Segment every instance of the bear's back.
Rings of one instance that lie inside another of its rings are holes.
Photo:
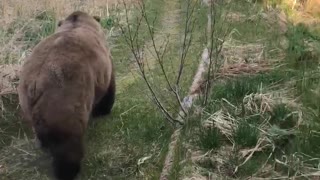
[[[65,122],[72,122],[67,119],[70,117],[79,117],[79,120],[84,121],[87,119],[87,115],[90,110],[94,100],[95,85],[97,82],[102,86],[106,87],[110,80],[108,73],[110,73],[108,70],[109,62],[105,60],[109,55],[97,36],[91,34],[82,29],[69,31],[59,32],[48,37],[39,43],[34,49],[32,53],[27,59],[23,67],[21,74],[21,83],[24,87],[24,94],[28,94],[27,102],[34,105],[30,109],[30,114],[38,114],[45,119],[60,126]],[[49,120],[54,117],[57,120]],[[84,114],[76,114],[81,112]],[[53,124],[49,126],[55,126]]]
[[[27,59],[23,67],[22,77],[26,77],[30,76],[35,78],[42,74],[46,76],[50,74],[54,75],[57,80],[61,80],[62,77],[69,83],[74,82],[81,75],[88,75],[92,74],[98,77],[105,73],[109,66],[112,66],[111,62],[107,60],[111,56],[98,38],[98,36],[92,35],[93,34],[82,29],[75,29],[75,30],[56,33],[48,37],[39,43],[34,49],[31,55]]]

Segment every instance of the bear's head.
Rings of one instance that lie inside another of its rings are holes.
[[[58,23],[57,32],[68,30],[78,27],[90,28],[99,33],[103,33],[102,26],[101,28],[100,21],[100,17],[96,16],[91,16],[88,14],[84,12],[80,11],[76,11],[72,13],[63,20],[60,20]]]

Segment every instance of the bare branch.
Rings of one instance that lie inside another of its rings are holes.
[[[144,65],[144,62],[142,61],[143,57],[141,57],[141,50],[139,40],[139,30],[141,26],[142,20],[147,18],[146,12],[145,11],[145,7],[144,3],[140,4],[141,10],[142,11],[141,16],[137,18],[137,24],[134,31],[133,31],[129,21],[128,14],[128,9],[125,2],[123,1],[125,9],[126,19],[126,26],[128,33],[126,33],[126,31],[121,25],[120,28],[124,38],[132,53],[137,64],[142,78],[146,84],[151,94],[151,96],[153,100],[157,106],[165,116],[168,121],[173,125],[179,124],[182,125],[182,122],[172,117],[171,115],[166,109],[160,101],[150,83],[148,79],[147,78]],[[159,53],[157,49],[156,48],[154,40],[154,32],[150,26],[149,22],[147,21],[148,28],[150,35],[152,37],[153,47],[155,48],[157,55],[158,60],[160,58]],[[164,70],[163,66],[162,67]]]
[[[185,62],[186,57],[189,51],[189,48],[191,44],[193,38],[192,35],[194,30],[195,24],[196,19],[192,19],[193,14],[196,7],[197,0],[191,8],[192,2],[191,0],[188,0],[187,5],[186,18],[184,30],[184,36],[183,40],[182,49],[180,60],[180,64],[177,78],[176,82],[176,86],[178,86],[181,78]],[[188,39],[188,35],[190,35],[190,36]],[[191,29],[190,27],[191,25]]]
[[[219,68],[219,61],[221,54],[222,49],[227,36],[228,35],[230,30],[228,25],[227,29],[224,29],[224,24],[220,25],[220,27],[217,27],[217,20],[221,18],[221,14],[217,12],[219,8],[216,7],[216,3],[212,2],[210,5],[208,15],[208,26],[207,30],[209,35],[209,44],[208,42],[209,50],[209,66],[205,87],[204,98],[203,105],[206,105],[208,100],[209,91],[211,87],[211,78],[214,78],[215,74],[215,73]],[[218,37],[222,32],[222,39]],[[220,22],[225,22],[221,20],[220,20]]]
[[[154,48],[156,54],[156,58],[160,66],[162,72],[164,76],[166,82],[171,92],[173,92],[177,101],[178,101],[180,107],[185,114],[187,114],[183,107],[180,99],[180,95],[178,93],[176,89],[174,89],[170,82],[167,74],[164,67],[163,60],[164,59],[160,58],[164,56],[160,54],[160,52],[157,47],[155,43],[154,31],[150,24],[147,14],[145,10],[145,3],[142,1],[140,4],[139,2],[143,18],[145,19],[147,27],[148,27],[149,34],[151,38],[153,48]],[[153,22],[154,24],[154,21]]]

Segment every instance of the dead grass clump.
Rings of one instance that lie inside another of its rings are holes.
[[[302,107],[297,103],[295,99],[291,97],[290,92],[289,94],[290,91],[286,89],[282,90],[275,90],[273,91],[271,90],[267,92],[263,93],[258,93],[250,94],[244,97],[243,102],[244,105],[247,111],[254,113],[264,114],[268,112],[272,112],[275,106],[281,104],[285,104],[289,107],[298,109]]]
[[[218,174],[233,175],[237,173],[240,167],[244,166],[249,161],[253,158],[255,153],[266,151],[271,153],[265,161],[260,163],[261,167],[255,174],[266,173],[264,170],[270,158],[273,154],[275,150],[275,145],[272,137],[278,136],[282,136],[285,130],[276,129],[270,122],[270,115],[278,105],[282,105],[284,104],[294,113],[298,114],[298,120],[294,128],[297,128],[303,119],[302,114],[302,108],[293,97],[290,90],[288,89],[273,90],[274,87],[270,89],[265,89],[258,93],[249,94],[243,98],[243,105],[241,106],[234,105],[224,99],[223,100],[228,108],[224,107],[224,108],[215,112],[202,122],[205,128],[214,127],[219,129],[222,134],[224,134],[232,145],[232,146],[227,145],[222,147],[214,154],[208,157],[216,164],[217,168]],[[235,131],[244,119],[233,115],[238,114],[240,109],[245,112],[247,117],[251,116],[255,114],[264,119],[260,122],[257,122],[257,127],[260,133],[258,140],[255,146],[250,148],[237,146],[235,139],[237,135]],[[237,162],[231,166],[227,164],[230,163],[230,154],[232,154],[238,158]],[[285,132],[288,134],[295,133],[289,129]],[[203,160],[198,158],[199,160]]]
[[[223,63],[219,71],[215,75],[215,79],[228,78],[235,77],[241,75],[247,75],[260,73],[267,72],[273,69],[272,64],[273,66],[276,60],[268,59],[265,56],[265,46],[260,43],[241,43],[234,40],[229,40],[225,42],[221,52],[223,59]]]
[[[225,42],[223,47],[222,50],[222,55],[224,58],[224,65],[239,63],[248,63],[259,62],[263,60],[264,60],[264,45],[259,43],[246,43],[246,44],[238,42],[234,40],[230,40]]]
[[[283,33],[287,32],[288,28],[288,18],[284,11],[271,8],[266,11],[267,12],[261,13],[261,17],[265,20],[270,28],[274,28],[275,24],[277,26],[280,32],[280,33],[284,34]]]
[[[4,113],[6,109],[6,105],[3,100],[3,98],[10,96],[17,95],[16,86],[17,88],[18,80],[20,78],[18,78],[20,70],[20,65],[16,65],[18,64],[14,65],[1,65],[0,68],[0,117]]]
[[[260,62],[262,63],[249,63],[251,64],[244,63],[240,63],[228,65],[226,65],[223,67],[222,67],[220,72],[216,73],[217,78],[219,77],[223,78],[230,77],[235,77],[241,75],[245,75],[256,74],[270,71],[272,68],[269,63],[265,62]]]
[[[1,65],[0,68],[0,95],[16,94],[16,86],[18,82],[18,78],[20,70],[20,65],[16,64],[14,65]]]
[[[218,70],[218,71],[213,74],[210,81],[214,81],[221,80],[228,78],[233,78],[238,77],[242,75],[250,75],[268,72],[278,67],[273,66],[280,60],[273,60],[265,58],[265,46],[260,43],[241,43],[234,40],[229,40],[224,43],[221,53],[223,59],[223,63]],[[196,89],[192,89],[192,93],[198,93],[203,91],[206,86],[207,81],[202,79],[196,83],[199,84]],[[203,62],[203,66],[200,68],[206,68],[207,64]],[[204,55],[208,56],[208,53],[203,53],[203,57]],[[208,59],[208,57],[204,57]]]
[[[188,154],[187,159],[188,163],[184,163],[184,168],[180,171],[181,179],[186,180],[198,180],[198,179],[221,180],[225,179],[226,175],[226,174],[230,174],[229,169],[224,165],[228,162],[227,161],[226,157],[230,157],[232,152],[233,152],[233,147],[231,146],[222,146],[219,150],[215,151],[210,150],[212,151],[205,152],[198,150],[190,150]],[[230,175],[227,179],[232,179]]]
[[[247,19],[246,15],[239,12],[228,12],[226,16],[226,20],[231,23],[234,22],[243,22]]]
[[[211,115],[210,117],[203,122],[203,126],[206,128],[209,128],[214,126],[220,130],[222,134],[224,134],[227,138],[231,140],[232,139],[233,131],[237,126],[237,122],[235,118],[232,115],[225,111],[221,110],[219,110]]]
[[[196,180],[219,179],[223,179],[223,176],[221,176],[217,173],[213,172],[221,167],[217,166],[222,163],[219,163],[218,153],[214,152],[215,151],[204,152],[200,150],[190,150],[190,148],[187,154],[187,158],[184,162],[184,166],[182,170],[181,172],[180,170],[181,179],[184,180]]]
[[[190,177],[183,178],[183,180],[207,180],[207,177],[197,174],[192,174],[194,175],[190,175],[192,176]]]
[[[224,64],[220,68],[214,75],[213,80],[236,77],[242,75],[247,75],[256,74],[260,73],[267,72],[273,69],[272,66],[272,61],[268,60],[269,61],[265,60],[264,53],[264,45],[257,43],[250,43],[244,44],[232,40],[228,40],[224,45],[221,52],[223,59]],[[202,81],[197,83],[200,84],[198,89],[194,89],[193,92],[198,92],[202,90],[205,86],[206,82]]]

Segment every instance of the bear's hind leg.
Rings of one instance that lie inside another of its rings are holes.
[[[100,101],[99,103],[95,105],[91,113],[93,118],[94,118],[107,115],[110,114],[114,104],[115,100],[115,79],[113,73],[112,75],[110,85],[107,92],[104,96]]]

